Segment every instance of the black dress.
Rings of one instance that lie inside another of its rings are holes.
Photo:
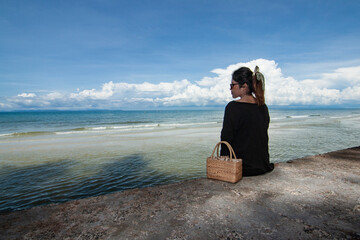
[[[266,105],[259,106],[256,104],[232,101],[226,106],[224,115],[223,128],[221,132],[221,140],[229,142],[234,150],[237,158],[243,159],[243,176],[251,176],[258,175],[274,170],[274,165],[269,162],[268,139],[268,130],[270,119],[268,109]],[[229,149],[222,143],[220,155],[224,156],[229,154]]]

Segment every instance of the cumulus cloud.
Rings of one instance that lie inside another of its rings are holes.
[[[36,94],[32,93],[24,93],[16,95],[19,97],[26,98],[32,98],[36,97]]]
[[[277,63],[273,60],[257,59],[252,61],[234,64],[227,67],[215,69],[211,71],[215,76],[210,77],[206,76],[193,83],[185,79],[180,81],[153,83],[146,82],[138,84],[111,81],[103,84],[99,89],[78,89],[72,93],[66,93],[52,92],[47,94],[39,95],[32,93],[22,93],[14,97],[8,98],[6,102],[0,103],[0,108],[39,108],[55,108],[59,109],[84,108],[103,108],[107,109],[116,108],[142,108],[168,106],[222,106],[231,100],[229,86],[232,72],[245,65],[253,70],[257,64],[266,79],[266,101],[268,105],[331,105],[351,103],[360,104],[360,67],[339,68],[329,73],[323,73],[319,79],[313,79],[297,80],[290,76],[284,76]]]

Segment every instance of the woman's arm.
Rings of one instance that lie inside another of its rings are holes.
[[[227,141],[231,145],[233,138],[234,131],[233,130],[233,125],[231,119],[231,112],[229,108],[229,104],[228,104],[225,109],[224,117],[223,122],[223,127],[221,133],[221,141]],[[226,145],[222,144],[221,147],[220,155],[223,156],[227,156],[229,155],[229,151]]]

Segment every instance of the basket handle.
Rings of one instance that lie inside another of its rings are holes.
[[[217,151],[217,155],[219,158],[219,148],[221,144],[225,144],[228,148],[230,153],[230,160],[232,160],[233,155],[235,160],[236,158],[237,160],[237,158],[233,149],[229,143],[225,141],[221,141],[219,142],[215,145],[215,146],[211,156],[213,159],[214,155],[216,149]]]

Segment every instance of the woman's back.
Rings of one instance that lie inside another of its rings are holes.
[[[270,120],[267,106],[265,104],[260,106],[256,104],[233,101],[226,106],[224,118],[223,127],[221,134],[221,140],[229,142],[233,148],[237,157],[243,159],[243,176],[257,175],[273,170],[273,164],[269,164],[268,141],[268,134],[267,132]],[[224,146],[221,150],[221,155],[229,155],[228,149]]]

